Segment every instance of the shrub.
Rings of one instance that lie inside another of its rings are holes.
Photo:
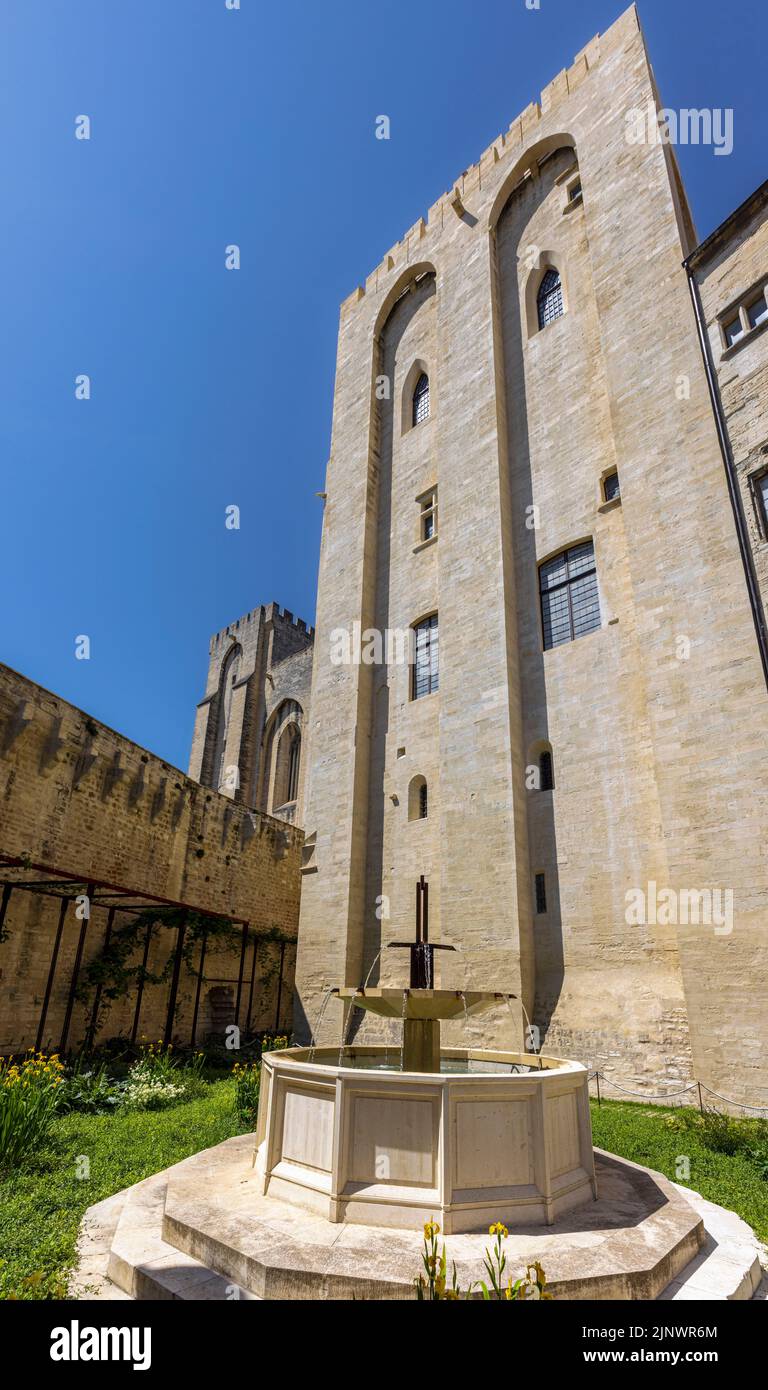
[[[63,1067],[56,1054],[47,1056],[42,1053],[30,1053],[22,1062],[14,1063],[13,1058],[7,1059],[0,1058],[0,1169],[18,1165],[43,1143],[47,1136],[58,1105],[60,1089],[63,1083]]]
[[[103,1113],[120,1104],[122,1087],[110,1079],[105,1064],[87,1066],[80,1058],[65,1078],[60,1094],[59,1108],[65,1113],[73,1112],[92,1114]]]
[[[127,1110],[156,1110],[197,1097],[205,1092],[207,1085],[203,1077],[204,1055],[200,1052],[182,1061],[174,1055],[172,1045],[166,1046],[159,1041],[142,1047],[141,1054],[131,1067],[121,1089],[121,1103]]]
[[[235,1110],[238,1121],[243,1128],[250,1129],[255,1127],[258,1109],[260,1078],[260,1064],[254,1061],[246,1063],[235,1063],[232,1074],[235,1080]]]

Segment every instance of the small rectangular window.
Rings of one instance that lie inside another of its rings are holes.
[[[735,344],[740,338],[744,332],[740,316],[738,313],[735,317],[723,325],[723,330],[725,338],[726,344],[729,347]]]
[[[545,873],[540,872],[535,874],[535,894],[536,914],[541,915],[545,914],[547,910],[546,889]]]
[[[420,541],[428,541],[437,535],[437,487],[417,499],[420,504]]]
[[[764,292],[747,307],[747,317],[750,328],[754,328],[767,319],[768,319],[768,304],[766,300],[765,292]]]
[[[618,472],[614,472],[607,475],[604,480],[603,487],[605,501],[610,502],[620,497],[620,485]]]
[[[568,193],[569,201],[573,202],[582,197],[582,185],[580,180],[578,180],[569,186]]]

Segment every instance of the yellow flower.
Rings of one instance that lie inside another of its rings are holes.
[[[494,1236],[499,1236],[505,1239],[508,1235],[508,1229],[500,1222],[495,1222],[489,1229],[489,1235]]]
[[[424,1226],[424,1236],[426,1240],[430,1240],[440,1233],[440,1225],[430,1219]]]

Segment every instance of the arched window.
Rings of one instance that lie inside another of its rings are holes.
[[[416,384],[413,396],[412,407],[412,425],[414,426],[428,418],[430,411],[430,394],[429,379],[426,373],[422,372]]]
[[[542,791],[549,791],[554,789],[554,779],[552,754],[550,750],[543,750],[539,756],[539,789]]]
[[[541,282],[538,292],[537,299],[538,319],[539,329],[543,329],[564,314],[564,304],[560,272],[551,267],[545,274]]]
[[[572,547],[540,565],[539,572],[543,641],[543,647],[547,650],[591,632],[601,626],[600,607],[593,542],[589,540]]]
[[[408,793],[408,821],[414,821],[428,818],[428,789],[426,780],[422,775],[418,775],[410,781]]]

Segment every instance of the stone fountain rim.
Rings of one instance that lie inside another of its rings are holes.
[[[500,1079],[524,1084],[537,1079],[537,1075],[553,1078],[560,1075],[584,1072],[588,1070],[583,1064],[567,1059],[503,1049],[440,1048],[442,1058],[521,1063],[532,1068],[529,1072],[519,1074],[491,1072],[454,1073],[446,1072],[411,1072],[347,1066],[309,1060],[310,1046],[264,1052],[261,1063],[267,1062],[269,1066],[288,1071],[309,1066],[323,1075],[356,1078],[368,1076],[387,1082],[404,1077],[425,1084],[447,1083],[481,1085],[498,1084]],[[383,1045],[353,1046],[345,1048],[347,1054],[358,1053],[367,1056],[386,1056],[397,1049]],[[338,1048],[331,1046],[318,1046],[314,1053],[338,1053]]]

